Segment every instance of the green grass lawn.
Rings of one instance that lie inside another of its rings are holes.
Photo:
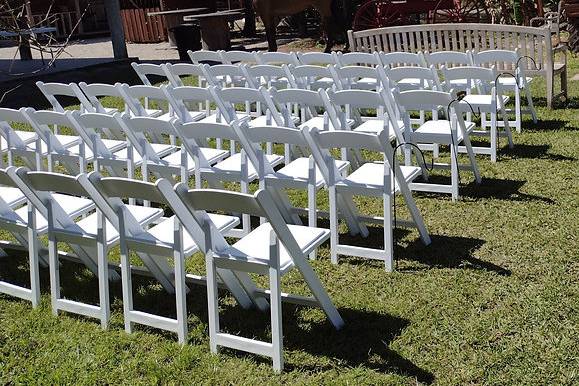
[[[571,81],[568,108],[546,110],[542,81],[537,78],[534,87],[540,120],[536,125],[526,118],[522,134],[514,134],[515,149],[508,149],[503,138],[499,162],[492,164],[486,156],[477,156],[484,182],[475,186],[469,173],[462,172],[462,200],[453,204],[448,196],[414,194],[433,240],[429,247],[421,245],[416,231],[397,231],[397,271],[386,274],[382,263],[342,256],[339,266],[330,264],[327,244],[312,264],[347,324],[343,330],[335,331],[320,310],[284,305],[284,352],[287,367],[281,376],[274,373],[268,359],[227,350],[216,356],[209,353],[205,287],[193,287],[188,297],[189,331],[188,344],[181,348],[172,334],[139,326],[131,336],[124,332],[120,283],[111,284],[113,316],[110,329],[103,332],[96,321],[64,314],[56,317],[51,314],[47,270],[42,270],[43,297],[41,306],[34,311],[27,302],[0,295],[0,384],[245,384],[249,385],[291,383],[318,384],[579,384],[579,86]],[[221,310],[223,328],[231,332],[268,340],[270,315],[240,309],[224,292]],[[98,295],[96,279],[79,265],[64,262],[62,283],[64,296],[96,302]],[[140,308],[173,316],[174,300],[150,279],[135,279],[135,304]],[[0,260],[0,277],[15,282],[27,282],[26,256],[16,253]],[[307,293],[299,276],[293,272],[282,280],[285,292]],[[382,205],[377,200],[363,200],[364,212],[378,214]],[[190,272],[203,272],[201,255],[187,262]],[[381,236],[381,228],[372,228],[368,243],[376,245]],[[571,59],[570,77],[579,70],[579,60]],[[305,192],[291,194],[298,202],[305,203]],[[323,208],[327,195],[322,192],[319,203]]]

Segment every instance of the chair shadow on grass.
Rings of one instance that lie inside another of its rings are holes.
[[[502,200],[524,202],[541,202],[550,205],[556,204],[556,201],[550,198],[521,192],[520,190],[527,182],[523,180],[500,179],[484,177],[483,176],[481,184],[477,184],[473,181],[466,185],[461,187],[460,192],[461,197],[469,198],[474,200],[491,198]]]
[[[557,154],[550,153],[551,145],[545,144],[536,145],[522,144],[517,144],[511,149],[507,148],[502,150],[500,156],[505,157],[513,158],[515,159],[519,158],[528,159],[544,159],[554,161],[576,161],[576,158]]]
[[[339,311],[345,322],[345,326],[337,332],[320,310],[283,303],[284,349],[291,351],[303,351],[320,358],[320,364],[313,363],[303,364],[293,362],[291,352],[287,359],[286,371],[326,371],[334,369],[338,366],[356,367],[360,366],[380,372],[386,372],[413,377],[421,383],[430,384],[434,381],[434,375],[416,365],[388,347],[409,324],[408,320],[383,313],[340,308]],[[244,310],[233,301],[226,300],[221,306],[220,320],[223,329],[236,334],[266,341],[270,340],[269,313],[263,313],[254,309]],[[171,318],[175,318],[175,297],[167,293],[153,278],[133,275],[134,303],[136,309]],[[64,260],[61,269],[61,284],[63,297],[98,305],[98,280],[83,265]],[[0,259],[1,278],[17,285],[29,285],[29,275],[26,252],[11,252],[9,257]],[[204,286],[191,284],[187,300],[188,315],[205,326],[208,322],[206,290]],[[120,282],[110,283],[110,295],[113,312],[122,314],[122,296]],[[170,341],[177,341],[173,333],[136,324],[135,330],[158,335]],[[224,350],[227,354],[244,358],[250,356],[258,363],[269,363],[268,359],[237,351]],[[50,293],[48,269],[42,268],[41,273],[42,294]],[[68,313],[64,313],[69,317],[98,324],[98,320]],[[122,322],[111,320],[111,329],[123,329]],[[207,336],[201,340],[189,343],[206,345]],[[221,298],[230,299],[230,294],[220,290]],[[20,302],[22,300],[7,296],[7,300]],[[299,316],[303,310],[308,316],[304,317]],[[313,321],[308,315],[315,314]]]
[[[431,245],[425,246],[420,239],[415,240],[405,247],[399,246],[395,247],[395,255],[398,260],[404,260],[413,261],[425,265],[429,268],[446,268],[469,269],[486,271],[495,273],[502,276],[509,276],[513,273],[511,271],[493,263],[476,258],[473,254],[485,244],[484,240],[476,238],[456,236],[435,235],[431,234]],[[417,267],[413,267],[408,271],[415,271]],[[397,269],[403,272],[405,269]]]

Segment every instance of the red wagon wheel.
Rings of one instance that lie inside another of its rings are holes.
[[[433,19],[433,23],[478,23],[488,20],[488,13],[485,6],[481,4],[481,0],[454,0],[454,7],[442,9],[440,7],[434,12]]]
[[[353,28],[355,31],[391,26],[409,24],[409,20],[408,15],[404,13],[404,8],[405,2],[394,3],[388,0],[373,0],[363,4],[358,10],[355,15],[353,24]]]

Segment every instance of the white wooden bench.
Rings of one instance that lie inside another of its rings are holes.
[[[359,31],[348,31],[350,47],[351,51],[368,52],[378,51],[391,52],[446,51],[450,50],[457,51],[471,50],[476,52],[492,49],[520,50],[521,55],[532,57],[537,66],[529,59],[526,60],[527,75],[534,76],[543,76],[546,80],[547,96],[547,106],[551,108],[554,99],[563,96],[567,99],[567,72],[566,45],[560,45],[553,47],[550,28],[546,26],[542,27],[530,27],[506,25],[468,23],[460,24],[432,24],[389,27]],[[560,93],[555,93],[555,77],[560,75],[561,89]],[[503,63],[497,63],[497,69],[504,71],[514,70]]]

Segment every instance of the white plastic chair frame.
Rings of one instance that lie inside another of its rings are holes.
[[[184,235],[178,217],[163,219],[156,225],[148,229],[140,223],[120,199],[127,198],[148,200],[162,204],[169,204],[164,195],[159,191],[158,186],[161,181],[171,184],[162,178],[156,184],[114,177],[102,178],[94,172],[82,179],[83,184],[103,214],[118,232],[120,236],[123,307],[126,332],[131,333],[134,324],[137,323],[174,332],[178,335],[178,341],[182,344],[186,344],[187,328],[186,294],[188,290],[185,280],[185,258],[197,252],[198,248],[189,235]],[[177,318],[175,319],[140,311],[134,309],[132,290],[132,268],[130,262],[130,251],[136,252],[147,268],[161,283],[168,292],[175,295],[177,307]],[[226,229],[235,226],[238,222],[237,218],[219,216],[221,229]],[[174,268],[170,267],[167,261],[172,258],[174,262]]]
[[[376,134],[339,131],[320,133],[316,128],[309,130],[306,135],[309,140],[317,144],[319,148],[327,150],[346,146],[353,149],[360,150],[365,149],[383,154],[384,159],[382,163],[370,162],[364,164],[349,176],[345,177],[334,167],[334,161],[332,157],[320,157],[321,154],[314,153],[319,167],[324,167],[327,172],[327,183],[329,192],[330,204],[331,262],[337,264],[339,254],[382,260],[385,264],[385,269],[390,273],[394,268],[394,255],[392,205],[392,196],[400,192],[411,215],[412,222],[405,224],[417,227],[424,245],[429,245],[431,241],[422,217],[415,203],[408,185],[421,174],[421,167],[400,166],[394,156],[394,152],[390,144],[393,138],[385,131]],[[380,249],[343,244],[339,243],[338,198],[343,195],[360,195],[381,197],[383,201],[383,217],[376,220],[382,220],[384,235],[384,248]]]
[[[255,87],[264,86],[266,87],[287,88],[296,83],[293,77],[288,77],[288,71],[286,71],[284,67],[267,64],[258,64],[260,65],[250,66],[242,65],[241,68],[249,82],[247,83]]]
[[[203,50],[194,51],[188,50],[187,53],[191,60],[193,64],[202,64],[207,62],[220,64],[224,62],[221,56],[219,51],[215,51]]]
[[[492,66],[500,63],[504,67],[514,69],[514,76],[508,75],[499,77],[498,82],[501,86],[503,90],[509,90],[515,92],[515,120],[510,122],[516,128],[517,132],[521,132],[522,113],[530,114],[534,123],[537,123],[537,115],[535,110],[529,85],[533,78],[526,76],[526,58],[521,59],[520,50],[515,51],[503,50],[488,50],[475,53],[472,55],[473,64],[479,66]],[[522,109],[521,102],[521,92],[524,92],[527,100],[527,107]],[[507,108],[507,112],[512,111]]]
[[[259,64],[268,65],[273,65],[280,66],[284,64],[288,64],[299,65],[300,63],[297,54],[294,52],[287,53],[281,52],[258,52],[257,56],[259,60]]]
[[[0,108],[0,139],[2,143],[2,149],[0,157],[0,166],[4,166],[3,153],[7,153],[8,162],[8,166],[14,166],[17,157],[22,158],[25,164],[32,169],[42,170],[43,166],[41,151],[35,149],[41,149],[42,143],[35,130],[29,131],[15,130],[12,125],[17,124],[29,125],[28,119],[24,115],[22,109],[18,110],[7,108]],[[6,148],[3,147],[5,142]]]
[[[247,51],[235,50],[227,51],[221,50],[223,51],[218,51],[221,57],[224,64],[248,64],[252,65],[260,63],[257,56],[257,52],[253,51]]]
[[[481,113],[481,130],[474,130],[471,134],[481,136],[490,136],[490,147],[476,146],[472,148],[475,153],[490,155],[491,161],[496,163],[497,157],[497,148],[501,134],[506,136],[510,148],[514,147],[505,106],[509,99],[508,96],[503,95],[500,84],[496,82],[497,74],[494,67],[488,68],[466,66],[447,69],[442,67],[445,79],[452,80],[461,79],[465,79],[470,86],[467,89],[467,95],[456,105],[457,109],[467,113],[473,111]],[[490,115],[490,122],[487,124],[486,114]],[[498,122],[498,115],[500,111],[502,122]],[[467,150],[463,147],[459,147],[459,151],[464,152]],[[504,127],[504,133],[499,132],[499,127]]]
[[[204,237],[197,242],[203,243],[206,262],[209,311],[210,344],[211,352],[217,353],[219,347],[227,347],[273,358],[274,370],[280,372],[283,368],[282,295],[280,284],[281,276],[294,267],[298,268],[314,298],[302,298],[304,303],[320,307],[336,329],[340,329],[344,322],[315,273],[307,262],[306,256],[328,238],[328,231],[324,229],[286,225],[275,204],[274,200],[266,191],[260,190],[254,195],[211,190],[188,190],[185,185],[180,184],[174,189],[187,207],[200,228],[204,230]],[[241,337],[221,332],[219,314],[216,273],[218,268],[224,268],[270,276],[270,313],[272,329],[272,339],[271,343]],[[244,239],[231,246],[218,232],[215,226],[206,215],[205,210],[224,210],[241,212],[267,219],[268,223],[263,224]],[[304,231],[307,236],[302,235],[306,240],[299,241],[294,237]]]
[[[409,186],[413,190],[418,191],[435,192],[451,194],[452,200],[456,201],[459,197],[459,168],[473,171],[476,183],[481,183],[480,174],[469,136],[474,126],[471,122],[465,123],[462,112],[457,113],[455,103],[450,103],[456,99],[455,94],[430,90],[413,90],[402,92],[395,91],[395,98],[400,110],[405,126],[404,136],[406,143],[421,144],[444,144],[450,146],[450,164],[440,163],[434,163],[433,167],[446,169],[450,168],[451,174],[451,185],[428,183],[429,182],[420,183],[414,182]],[[411,126],[409,112],[414,111],[436,111],[440,108],[448,109],[450,116],[445,119],[438,119],[438,114],[433,114],[432,120],[426,122],[416,129]],[[469,158],[469,165],[458,165],[458,147],[460,142],[463,142]],[[405,146],[405,166],[411,166],[411,146]]]
[[[290,64],[282,66],[286,72],[286,75],[290,82],[292,88],[306,89],[316,91],[320,89],[325,89],[334,87],[334,83],[330,67],[331,65],[322,66],[309,64],[296,66]]]
[[[61,103],[57,100],[56,96],[62,96],[76,98],[80,103],[80,111],[92,111],[92,107],[85,94],[80,90],[79,86],[73,83],[66,84],[62,83],[45,83],[39,80],[36,85],[52,106],[53,110],[59,112],[64,112],[65,110]],[[58,127],[56,126],[53,128],[56,135],[58,133]]]

